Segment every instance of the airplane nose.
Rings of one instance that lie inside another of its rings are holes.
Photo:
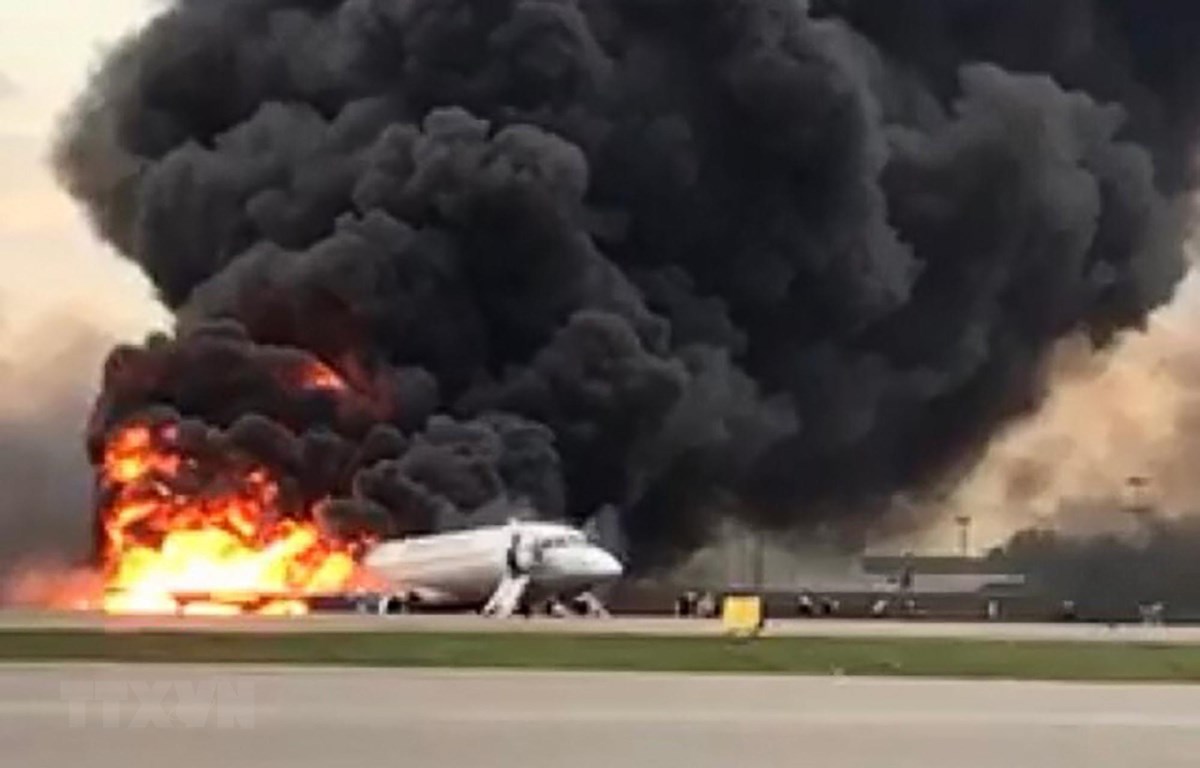
[[[603,549],[595,548],[590,559],[591,571],[596,578],[603,579],[617,579],[623,574],[623,566],[617,558]]]

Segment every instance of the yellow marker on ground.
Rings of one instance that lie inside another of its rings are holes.
[[[722,620],[724,629],[728,633],[739,636],[755,636],[762,631],[765,619],[762,599],[758,596],[732,595],[724,598],[722,609]]]

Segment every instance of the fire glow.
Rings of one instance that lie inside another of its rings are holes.
[[[341,393],[348,391],[348,386],[343,378],[331,368],[320,362],[314,362],[301,371],[300,384],[307,390]]]
[[[331,541],[312,520],[295,519],[281,514],[279,486],[266,470],[238,468],[234,462],[219,461],[220,467],[206,466],[180,449],[176,427],[134,425],[116,431],[108,443],[101,472],[102,561],[105,580],[104,610],[109,613],[294,614],[307,612],[304,596],[345,591],[356,579],[358,570],[352,545]]]

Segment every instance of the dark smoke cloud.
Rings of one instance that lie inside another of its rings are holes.
[[[1083,330],[1101,343],[1170,298],[1183,269],[1180,232],[1196,106],[1189,81],[1200,12],[1182,2],[991,0],[916,2],[757,0],[179,0],[109,57],[68,122],[57,154],[62,177],[104,236],[144,269],[180,320],[177,335],[116,353],[92,425],[93,440],[154,405],[240,435],[297,479],[335,517],[417,525],[439,507],[475,508],[503,490],[578,520],[616,503],[636,562],[659,562],[704,540],[717,507],[773,528],[868,526],[894,492],[933,483],[975,456],[998,425],[1038,404],[1047,349],[1063,335]],[[304,392],[272,372],[311,355],[342,372],[356,393]]]

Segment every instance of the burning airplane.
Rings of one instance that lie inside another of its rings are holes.
[[[109,55],[64,126],[56,157],[61,177],[105,239],[141,268],[178,319],[174,330],[112,353],[88,433],[97,479],[98,548],[117,610],[169,604],[172,590],[305,592],[351,584],[360,542],[430,531],[439,510],[473,511],[502,496],[527,498],[550,518],[581,522],[602,505],[617,506],[634,568],[661,566],[705,541],[723,515],[766,529],[832,529],[851,543],[884,514],[894,493],[935,485],[963,467],[996,429],[1038,405],[1047,353],[1065,335],[1086,334],[1101,344],[1169,299],[1184,269],[1182,236],[1197,99],[1178,73],[1194,71],[1200,16],[1190,4],[1020,0],[900,3],[774,0],[177,0]]]
[[[290,614],[306,612],[305,597],[350,589],[359,570],[352,546],[331,540],[308,515],[286,514],[278,483],[265,469],[242,465],[227,455],[201,459],[185,454],[178,443],[178,429],[171,425],[133,425],[119,430],[108,444],[101,471],[102,502],[97,516],[102,530],[101,559],[106,579],[103,610],[116,613],[238,613],[248,609],[267,614]]]

